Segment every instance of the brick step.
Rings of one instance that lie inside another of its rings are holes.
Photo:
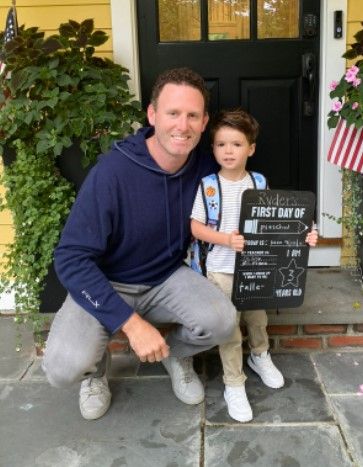
[[[363,324],[359,323],[355,324],[330,324],[318,325],[314,324],[304,325],[269,325],[267,329],[269,335],[271,351],[282,351],[293,350],[297,351],[318,350],[331,350],[340,348],[359,347],[363,348]],[[124,352],[130,350],[128,339],[123,332],[119,332],[112,339],[109,344],[109,348],[112,353]],[[158,328],[163,336],[170,328],[167,326]],[[247,338],[244,337],[244,346],[247,351],[248,348]],[[246,336],[246,328],[241,326],[243,336]]]

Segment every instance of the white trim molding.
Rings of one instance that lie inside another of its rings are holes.
[[[331,109],[332,102],[329,96],[329,84],[334,80],[339,80],[345,71],[346,61],[342,56],[346,49],[347,9],[347,0],[322,0],[321,9],[320,86],[318,154],[319,165],[318,168],[318,200],[319,224],[320,234],[325,238],[341,237],[341,226],[326,217],[322,214],[327,213],[337,217],[341,216],[342,198],[342,188],[341,175],[338,168],[327,161],[327,154],[334,132],[333,130],[329,131],[327,127],[327,115]],[[334,13],[337,9],[343,11],[343,37],[339,39],[334,39]]]
[[[140,87],[139,64],[138,50],[137,27],[136,0],[111,0],[111,19],[112,29],[113,51],[114,61],[119,64],[125,67],[129,70],[130,80],[129,85],[131,90],[139,100],[141,95]]]
[[[331,100],[329,96],[329,84],[334,80],[339,80],[345,71],[346,61],[342,56],[346,49],[347,11],[347,0],[321,0],[321,20],[320,69],[319,121],[318,128],[318,167],[317,220],[320,235],[325,238],[341,238],[342,234],[341,225],[328,218],[325,214],[340,218],[342,210],[342,183],[340,169],[327,161],[327,155],[334,131],[327,128],[327,115],[331,109]],[[339,266],[341,249],[337,247],[324,247],[313,249],[310,254],[309,265],[324,266]],[[339,39],[334,39],[334,14],[335,10],[341,10],[343,14],[343,37]]]

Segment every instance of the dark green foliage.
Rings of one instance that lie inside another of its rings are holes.
[[[72,20],[59,26],[59,33],[46,39],[37,27],[26,28],[21,25],[17,36],[1,49],[0,58],[7,64],[6,71],[0,77],[0,154],[6,149],[16,151],[16,161],[5,168],[0,182],[7,188],[5,198],[1,200],[0,208],[9,208],[12,212],[16,240],[7,249],[5,270],[0,277],[0,291],[15,289],[17,312],[29,313],[36,322],[39,305],[39,294],[53,256],[53,250],[74,199],[73,185],[62,177],[57,168],[57,157],[76,140],[83,152],[83,165],[94,163],[98,154],[109,150],[112,140],[122,138],[133,131],[133,123],[142,123],[144,116],[139,103],[129,91],[127,70],[109,60],[94,56],[95,48],[107,41],[108,37],[103,31],[95,31],[92,18],[80,23]]]

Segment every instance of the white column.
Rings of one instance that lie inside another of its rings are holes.
[[[131,90],[139,100],[140,98],[140,82],[139,69],[138,50],[137,27],[136,4],[135,0],[111,0],[111,13],[112,31],[113,47],[114,61],[129,69],[130,79],[129,85]]]

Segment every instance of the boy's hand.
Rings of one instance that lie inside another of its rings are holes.
[[[309,244],[310,247],[315,247],[318,241],[318,231],[314,229],[308,233],[306,237],[305,242]]]
[[[228,246],[232,249],[237,252],[241,252],[243,250],[244,246],[245,240],[243,235],[240,235],[238,230],[231,232],[228,237]]]

